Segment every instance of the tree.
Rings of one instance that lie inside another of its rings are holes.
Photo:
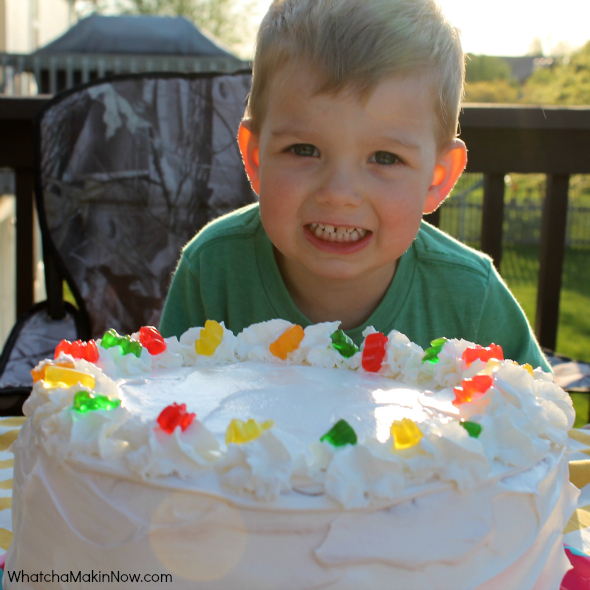
[[[69,4],[73,7],[77,18],[82,18],[88,16],[93,13],[100,13],[108,9],[108,0],[68,0]]]
[[[556,61],[556,65],[551,68],[541,68],[534,72],[524,85],[522,102],[536,104],[567,105],[590,105],[590,41],[585,46],[560,61]]]
[[[504,79],[497,79],[492,81],[486,80],[466,84],[464,102],[487,103],[514,103],[518,102],[519,95],[519,91],[518,87]]]
[[[511,78],[511,70],[509,64],[500,57],[494,56],[467,54],[466,65],[466,82],[490,81],[499,79],[508,80]]]
[[[543,48],[543,44],[540,38],[536,37],[531,43],[527,52],[527,55],[532,56],[544,56]]]
[[[117,0],[117,11],[122,14],[133,14],[175,16],[185,17],[229,47],[239,51],[240,47],[254,37],[253,26],[248,15],[254,2],[238,4],[237,0]]]

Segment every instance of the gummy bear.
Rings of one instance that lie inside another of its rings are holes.
[[[195,348],[197,353],[201,355],[209,356],[213,355],[216,350],[221,343],[223,338],[223,327],[217,321],[211,320],[207,320],[203,329],[201,330],[199,339],[195,340]]]
[[[75,366],[73,362],[69,361],[62,361],[54,365],[50,365],[46,364],[40,368],[35,368],[31,370],[31,374],[33,378],[33,384],[41,380],[45,380],[45,376],[46,370],[48,366],[56,366],[66,368],[74,369]]]
[[[262,433],[274,426],[274,423],[271,419],[261,423],[251,418],[247,422],[237,419],[232,419],[227,429],[225,438],[226,444],[234,443],[237,444],[242,444],[258,438]]]
[[[54,356],[55,360],[59,357],[60,351],[70,355],[76,359],[83,359],[89,362],[94,363],[98,361],[99,357],[98,349],[94,340],[86,342],[79,340],[72,342],[64,339],[57,345]]]
[[[48,388],[63,387],[70,387],[77,384],[93,389],[95,387],[96,381],[94,376],[69,368],[51,365],[47,365],[45,368],[44,386]]]
[[[404,417],[401,421],[395,420],[392,423],[390,431],[393,438],[393,443],[392,450],[401,450],[413,447],[414,446],[419,443],[423,435],[416,423],[412,420]]]
[[[431,341],[431,346],[425,350],[425,354],[422,359],[423,363],[428,361],[433,364],[440,362],[438,356],[447,341],[447,339],[443,337]]]
[[[122,338],[123,337],[119,336],[115,329],[111,329],[104,333],[100,344],[103,348],[108,349],[113,347],[119,345]]]
[[[334,349],[338,351],[342,357],[349,358],[359,351],[359,347],[353,342],[351,338],[346,335],[343,330],[339,329],[331,334],[332,345]]]
[[[289,328],[278,338],[274,342],[270,344],[269,349],[273,355],[283,360],[286,360],[288,353],[295,351],[304,337],[304,329],[299,325],[294,325]]]
[[[133,354],[139,358],[143,347],[140,342],[132,339],[130,335],[120,336],[115,329],[109,329],[104,335],[101,341],[101,346],[106,349],[116,346],[120,346],[122,350],[122,355]]]
[[[328,442],[335,447],[340,447],[347,444],[354,445],[357,443],[357,436],[354,430],[349,423],[342,419],[341,419],[326,433],[319,440]]]
[[[485,374],[478,374],[471,378],[462,379],[461,387],[454,387],[455,398],[452,402],[453,405],[458,406],[463,403],[467,403],[481,398],[492,385],[494,379],[490,376]]]
[[[110,410],[118,407],[121,403],[121,399],[111,399],[106,396],[95,396],[85,391],[80,391],[75,394],[73,404],[73,409],[80,413],[84,413],[88,411],[105,410]]]
[[[180,426],[181,430],[184,432],[196,417],[196,413],[187,413],[185,403],[179,404],[175,402],[162,410],[157,419],[158,424],[160,428],[169,434],[173,433],[176,427]]]
[[[470,436],[474,438],[478,438],[484,428],[478,423],[469,421],[462,421],[460,426],[463,426]]]
[[[134,354],[138,358],[140,358],[143,347],[140,342],[132,339],[131,336],[128,335],[123,337],[120,344],[122,351],[123,355]]]
[[[387,337],[378,331],[377,333],[370,334],[366,337],[362,357],[362,367],[369,372],[378,372],[386,355],[386,351],[385,347],[387,342]]]
[[[479,345],[465,349],[462,355],[463,362],[464,361],[468,367],[477,359],[487,362],[491,359],[504,360],[503,350],[500,346],[493,343],[490,346],[485,348]]]
[[[142,326],[139,331],[139,340],[142,346],[146,348],[151,355],[158,355],[166,350],[167,346],[159,331],[154,326]]]

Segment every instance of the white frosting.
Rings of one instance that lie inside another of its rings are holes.
[[[573,503],[563,451],[574,415],[570,399],[543,371],[529,372],[509,361],[464,365],[460,355],[471,343],[451,339],[444,344],[437,363],[423,362],[424,351],[398,332],[389,333],[384,362],[378,375],[361,368],[362,351],[345,360],[330,344],[337,321],[307,327],[299,347],[283,361],[269,353],[268,346],[293,325],[280,319],[251,326],[236,337],[224,327],[223,340],[212,356],[197,355],[195,345],[202,328],[192,328],[179,339],[166,339],[167,349],[159,355],[122,355],[120,347],[101,348],[97,366],[62,355],[57,362],[74,361],[75,369],[95,376],[96,387],[46,388],[40,380],[23,408],[29,418],[15,444],[14,524],[15,542],[25,548],[35,547],[27,531],[32,528],[43,538],[59,538],[63,553],[90,567],[110,570],[130,555],[136,570],[174,572],[174,588],[280,588],[290,579],[294,588],[486,588],[510,569],[519,589],[533,588],[542,570],[537,561],[553,554],[549,577],[565,572],[561,553],[553,551]],[[275,425],[247,443],[225,445],[225,431],[233,418],[273,421]],[[493,386],[480,398],[455,408],[453,387],[482,370],[493,377]],[[14,569],[64,564],[68,572],[74,561],[27,550],[10,552],[7,566]],[[162,409],[176,401],[198,416],[187,428],[166,432],[155,422]],[[119,408],[81,413],[71,409],[75,392],[82,390],[122,400]],[[412,419],[419,427],[422,439],[410,448],[395,450],[389,430],[393,420]],[[355,430],[359,442],[338,447],[318,439],[342,418]],[[198,540],[207,521],[220,536],[221,557],[215,556]],[[483,427],[479,438],[471,437],[458,420],[476,421]],[[194,569],[178,561],[188,545],[200,566]],[[90,509],[101,517],[87,524],[82,515]],[[31,503],[44,507],[44,519],[40,519]],[[525,553],[530,560],[517,567],[516,560]],[[288,567],[281,569],[284,554],[292,558]],[[517,517],[521,533],[510,532]],[[263,578],[257,573],[262,564],[269,571]]]

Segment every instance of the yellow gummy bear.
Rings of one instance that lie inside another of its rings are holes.
[[[211,320],[207,320],[204,327],[201,331],[200,336],[195,342],[195,349],[198,354],[209,356],[213,355],[223,339],[223,328],[217,321]]]
[[[230,423],[227,429],[225,438],[226,444],[233,443],[240,444],[248,442],[257,438],[265,431],[271,428],[274,424],[274,420],[268,420],[262,423],[260,423],[251,418],[247,422],[237,419],[233,419]]]
[[[70,368],[51,365],[47,365],[45,371],[44,386],[48,388],[61,387],[70,387],[79,384],[87,387],[92,390],[95,387],[96,381],[94,376]]]
[[[393,443],[392,450],[401,450],[409,448],[419,443],[423,435],[416,423],[410,419],[404,418],[400,421],[395,420],[392,424],[390,431],[393,438]]]
[[[294,325],[288,329],[272,343],[270,344],[269,349],[273,355],[283,360],[286,360],[289,353],[297,349],[304,336],[304,329],[299,325]]]
[[[64,367],[74,369],[74,363],[70,361],[63,361],[54,365],[50,364],[45,365],[40,368],[35,368],[31,370],[31,374],[33,378],[33,383],[36,383],[38,381],[47,379],[45,376],[47,367],[51,366]]]
[[[532,376],[530,377],[534,377],[534,372],[533,367],[528,363],[526,363],[522,365],[523,368],[527,370],[527,372]]]

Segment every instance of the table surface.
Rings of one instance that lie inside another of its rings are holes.
[[[564,543],[590,556],[590,430],[577,429],[570,431],[570,444],[569,457],[570,479],[581,491],[577,508],[571,517],[564,531]],[[12,540],[12,531],[11,508],[14,458],[8,448],[16,438],[25,418],[21,417],[0,418],[0,557],[7,551]]]

